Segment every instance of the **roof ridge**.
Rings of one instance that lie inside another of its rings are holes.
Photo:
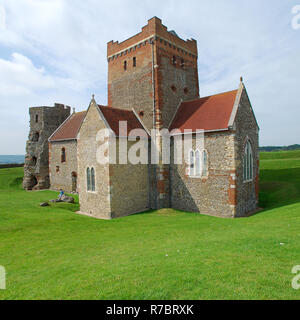
[[[106,106],[98,105],[98,107],[104,107],[109,109],[118,110],[129,112],[133,113],[132,112],[134,111],[125,109],[112,107]]]
[[[218,93],[207,96],[201,97],[195,98],[197,99],[186,100],[182,101],[182,103],[191,102],[199,100],[206,98],[212,97],[215,96],[224,94],[229,93],[236,91],[238,91],[238,89],[233,89],[235,90],[231,90]]]
[[[74,115],[87,112],[85,109],[84,111],[80,111],[73,113]]]

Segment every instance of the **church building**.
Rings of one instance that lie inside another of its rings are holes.
[[[26,155],[24,188],[32,190],[46,188],[57,190],[61,188],[68,192],[79,192],[80,213],[98,218],[107,219],[120,217],[153,209],[169,208],[212,215],[222,217],[240,217],[247,216],[257,211],[258,204],[259,154],[259,128],[242,78],[234,90],[205,97],[199,97],[197,40],[183,40],[173,31],[169,31],[158,17],[152,17],[139,33],[122,42],[110,41],[107,45],[108,83],[108,106],[99,105],[93,96],[87,111],[70,113],[70,107],[61,107],[63,115],[56,119],[56,129],[47,130],[48,135],[35,142],[44,146],[46,140],[48,145],[48,158],[43,157],[43,168],[48,167],[50,171],[40,174],[35,165],[40,162],[38,147],[30,148],[35,131],[31,128]],[[128,161],[132,153],[147,155],[144,161]],[[168,135],[169,161],[165,161],[164,152],[165,144],[164,139]],[[30,114],[34,124],[35,108],[30,108]],[[42,119],[41,128],[47,127],[46,119]],[[49,185],[39,184],[39,180],[49,181]],[[157,157],[154,163],[152,153],[155,148]],[[183,161],[176,161],[175,155],[180,155]],[[184,147],[187,141],[189,148]]]

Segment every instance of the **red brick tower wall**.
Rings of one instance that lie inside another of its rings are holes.
[[[156,99],[157,119],[159,128],[168,128],[173,117],[181,100],[191,100],[199,97],[198,71],[197,66],[197,44],[196,40],[184,40],[180,38],[173,33],[168,31],[159,18],[153,18],[155,22],[156,28],[155,55],[155,62],[156,66],[155,71]]]
[[[159,128],[167,127],[177,109],[180,99],[185,100],[193,99],[199,97],[199,92],[197,62],[197,44],[195,40],[189,40],[185,41],[167,30],[167,29],[156,16],[148,21],[147,25],[143,27],[141,32],[130,38],[120,43],[111,41],[107,45],[108,71],[108,105],[112,107],[129,109],[134,108],[148,128],[152,128],[153,124],[153,106],[152,65],[152,51],[153,49],[156,116],[156,124]],[[124,70],[124,63],[126,60],[126,70]],[[173,57],[176,57],[176,63],[174,63]],[[136,66],[134,66],[134,57],[136,62]],[[183,58],[183,64],[180,62]]]

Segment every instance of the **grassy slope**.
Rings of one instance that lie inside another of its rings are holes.
[[[265,206],[265,211],[246,219],[223,219],[167,209],[127,217],[110,221],[104,221],[74,214],[79,205],[59,204],[44,208],[39,207],[39,202],[55,197],[58,194],[50,191],[32,192],[24,192],[20,187],[22,168],[6,169],[0,170],[0,265],[5,265],[7,272],[7,290],[0,290],[0,299],[204,299],[299,299],[300,292],[291,288],[291,268],[300,263],[299,236],[300,216],[300,151],[280,153],[280,159],[274,154],[262,154],[261,169],[261,204]]]

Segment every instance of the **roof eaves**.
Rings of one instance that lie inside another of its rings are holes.
[[[58,133],[57,132],[67,121],[71,119],[71,117],[75,114],[73,113],[69,115],[65,121],[63,121],[61,125],[54,131],[48,139],[48,142],[51,142],[51,138],[56,134],[54,133]],[[53,141],[55,141],[54,139]]]
[[[235,119],[239,104],[240,104],[241,96],[244,88],[244,84],[241,82],[237,92],[235,100],[230,117],[228,123],[228,127],[232,127]]]
[[[134,109],[133,107],[132,110],[134,114],[144,129],[148,135],[149,136],[151,136],[150,133],[143,123]]]
[[[201,130],[197,130],[186,132],[177,132],[170,135],[173,136],[178,135],[189,134],[200,133],[200,132],[204,133],[215,132],[227,131],[230,129],[228,128],[224,128],[222,129],[217,129]]]
[[[50,141],[50,143],[56,142],[69,141],[73,141],[71,140],[77,141],[77,138],[66,138],[62,139],[58,139]]]
[[[181,98],[177,106],[175,113],[174,113],[172,118],[169,124],[168,129],[170,129],[170,127],[171,127],[177,113],[183,101],[182,98]]]
[[[99,108],[103,106],[97,105],[98,109],[97,107],[100,116],[104,123],[108,129],[111,135],[112,133],[115,137],[116,135],[116,134],[111,128],[101,109],[102,108]]]

